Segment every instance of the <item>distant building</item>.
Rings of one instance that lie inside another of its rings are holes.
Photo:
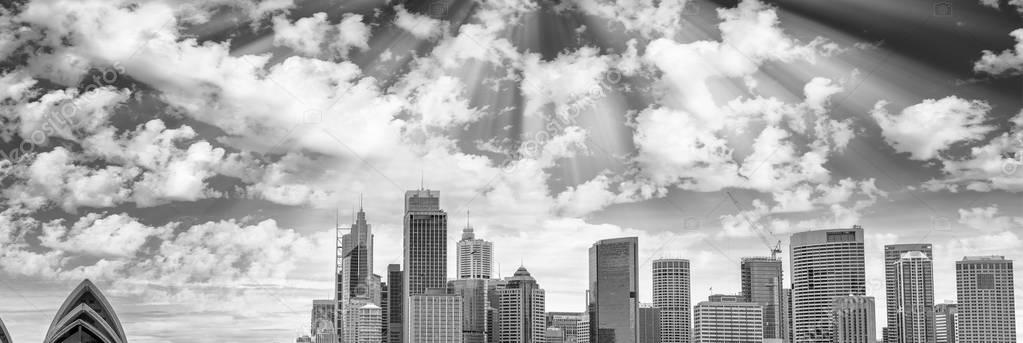
[[[659,259],[653,261],[652,269],[653,291],[653,305],[661,310],[661,326],[660,331],[661,341],[665,343],[689,343],[691,339],[691,314],[690,277],[690,265],[688,260],[682,259]]]
[[[958,319],[957,305],[954,303],[935,304],[935,309],[936,343],[955,343],[959,342],[956,338],[957,334],[956,328]]]
[[[456,244],[457,256],[457,270],[459,279],[490,279],[492,276],[492,267],[493,245],[491,242],[475,237],[473,228],[467,223],[462,235],[462,239]]]
[[[792,293],[790,288],[784,288],[783,291],[783,297],[782,304],[783,308],[782,312],[784,316],[783,322],[784,324],[783,337],[783,342],[789,343],[793,342],[793,329],[792,320],[793,316],[792,311]]]
[[[335,311],[337,311],[335,300],[313,300],[313,305],[311,314],[310,329],[311,336],[314,342],[318,343],[327,342],[331,340],[337,341],[338,339],[335,323]]]
[[[403,273],[399,264],[388,264],[387,271],[388,295],[385,304],[387,308],[387,313],[384,326],[385,325],[387,330],[385,338],[385,342],[392,343],[402,343],[403,335],[404,297],[402,296],[403,288]]]
[[[933,269],[931,260],[925,253],[918,251],[905,252],[894,264],[896,272],[896,283],[897,319],[896,324],[899,343],[935,343],[933,276]]]
[[[708,301],[699,302],[694,308],[694,339],[696,343],[763,343],[763,308],[759,303],[741,302],[742,295],[711,295]]]
[[[588,314],[584,313],[577,327],[576,343],[591,343],[590,338],[591,338],[590,331],[590,322]]]
[[[411,325],[430,323],[430,318],[414,318],[410,298],[418,295],[425,294],[428,289],[442,289],[447,287],[447,214],[440,207],[440,191],[421,189],[407,191],[405,195],[405,208],[403,236],[403,265],[404,269],[403,296],[408,304],[405,310],[406,314],[403,319],[405,343],[423,343],[410,338],[417,337],[427,337],[422,335],[426,334],[430,337],[447,337],[446,332],[436,334],[424,332],[411,333]],[[451,300],[433,295],[420,299],[421,306],[431,306]],[[461,336],[461,317],[459,316],[458,331]],[[453,341],[443,341],[449,343]]]
[[[463,343],[487,343],[487,329],[489,324],[488,311],[487,313],[488,303],[487,293],[488,291],[488,280],[484,279],[458,279],[449,281],[449,286],[453,294],[460,296],[462,300],[463,309],[462,320]]]
[[[851,295],[866,295],[866,286],[863,229],[858,226],[851,228],[810,231],[796,233],[791,236],[790,251],[792,289],[793,341],[801,343],[832,343],[833,339],[831,317],[832,303],[835,297]]]
[[[295,343],[313,343],[313,341],[311,337],[309,336],[301,336],[297,338],[296,339]],[[1,342],[4,343],[10,343],[8,342]]]
[[[865,296],[853,296],[835,297],[832,306],[832,322],[834,326],[834,343],[872,343],[876,342],[876,319],[874,298]]]
[[[585,313],[573,312],[548,312],[546,324],[548,328],[559,328],[564,335],[566,343],[577,343],[580,336],[587,336],[579,334],[579,326],[583,323],[585,323]]]
[[[652,304],[641,304],[639,311],[638,329],[639,333],[639,343],[661,343],[660,326],[661,328],[661,309],[652,306]]]
[[[352,340],[348,341],[355,343],[379,343],[383,341],[382,333],[380,329],[380,324],[382,321],[382,309],[374,304],[368,303],[363,305],[354,311],[355,317],[353,328],[356,332]]]
[[[354,311],[355,307],[367,301],[374,303],[379,303],[380,276],[373,275],[373,241],[372,226],[367,223],[366,212],[360,207],[355,219],[347,232],[340,237],[338,253],[338,273],[337,298],[340,315],[336,320],[339,336],[348,336],[345,331],[355,329],[347,327],[345,323],[354,322],[346,318]],[[365,301],[355,301],[355,306],[351,304],[356,297]]]
[[[566,343],[566,336],[564,331],[560,328],[548,327],[545,332],[546,339],[546,343]]]
[[[637,325],[638,309],[638,238],[634,237],[600,240],[589,249],[589,271],[588,316],[590,323],[590,342],[597,343],[611,342],[616,343],[636,343],[638,339]]]
[[[758,303],[764,307],[764,339],[782,339],[785,327],[782,302],[783,298],[783,269],[781,259],[770,257],[749,257],[741,259],[741,282],[743,301]]]
[[[932,244],[916,243],[908,244],[892,244],[884,246],[885,280],[886,320],[886,324],[883,336],[885,343],[899,343],[899,318],[897,278],[896,264],[905,253],[915,251],[923,253],[926,257],[933,260],[932,249]],[[930,293],[933,294],[933,284],[930,284]]]
[[[508,282],[503,288],[498,290],[500,301],[498,325],[498,337],[500,343],[543,343],[546,336],[545,293],[536,281],[524,267],[519,267],[512,277],[504,279]]]
[[[459,295],[449,294],[443,289],[427,289],[425,293],[413,295],[409,298],[408,309],[412,321],[408,323],[409,342],[422,343],[462,343],[462,299]]]
[[[956,262],[957,302],[958,319],[957,338],[959,343],[1016,343],[1013,268],[1013,262],[1002,256],[987,256],[985,257],[968,257]]]

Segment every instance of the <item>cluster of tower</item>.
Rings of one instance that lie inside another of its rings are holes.
[[[340,343],[541,343],[875,343],[877,335],[874,298],[867,295],[863,228],[857,227],[793,233],[790,240],[790,287],[785,287],[780,247],[772,250],[771,256],[742,258],[740,266],[741,283],[737,294],[714,294],[692,307],[690,262],[685,259],[656,259],[652,265],[652,304],[639,303],[639,240],[635,237],[599,240],[589,248],[586,306],[584,312],[545,312],[545,291],[523,266],[504,279],[493,278],[493,244],[476,236],[468,221],[456,246],[456,280],[447,280],[447,213],[441,209],[439,191],[420,189],[406,192],[404,200],[403,265],[390,264],[384,277],[372,274],[373,235],[362,208],[351,227],[338,236],[337,299],[314,301],[312,335],[299,342]],[[884,343],[1015,343],[1015,315],[1012,261],[1000,256],[966,257],[956,263],[957,303],[934,304],[933,251],[930,244],[897,244],[885,246],[885,292],[887,320],[880,332]]]

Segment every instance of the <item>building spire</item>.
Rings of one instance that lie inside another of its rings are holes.
[[[363,193],[360,193],[360,212],[364,211],[363,210]]]
[[[425,185],[424,187],[425,182],[424,181],[425,177],[424,176],[424,172],[422,168],[421,169],[421,186],[420,190],[425,190]]]

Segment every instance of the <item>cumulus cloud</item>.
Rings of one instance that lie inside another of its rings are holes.
[[[994,75],[1006,73],[1017,73],[1023,70],[1023,29],[1017,29],[1009,33],[1017,41],[1013,49],[1008,49],[997,54],[989,50],[983,50],[981,59],[974,63],[974,71],[979,72],[983,72]],[[1018,7],[1023,11],[1023,6]]]
[[[992,107],[982,100],[968,100],[953,96],[940,99],[927,99],[920,103],[905,108],[897,114],[890,114],[887,109],[887,102],[881,101],[875,104],[871,114],[881,128],[883,136],[896,151],[909,153],[911,158],[919,160],[927,160],[939,157],[939,153],[946,150],[957,142],[979,140],[996,127],[984,124],[987,114]]]
[[[170,224],[160,227],[150,227],[125,214],[117,214],[106,216],[96,213],[91,213],[81,217],[70,227],[64,226],[60,221],[50,222],[43,226],[43,235],[39,238],[43,246],[70,254],[80,254],[85,256],[98,257],[129,258],[134,257],[150,238],[165,238],[172,232],[174,224]]]
[[[994,205],[981,208],[958,209],[959,217],[959,223],[963,224],[973,229],[985,232],[1001,232],[1011,230],[1017,230],[1023,228],[1023,217],[1009,216],[1000,216],[998,207]]]
[[[431,39],[440,35],[445,25],[444,21],[427,16],[410,12],[401,4],[396,7],[396,16],[394,22],[400,28],[410,33],[417,38],[422,39]]]
[[[319,12],[310,17],[301,18],[292,23],[284,17],[277,17],[273,18],[274,45],[288,47],[305,56],[321,56],[346,58],[350,50],[354,48],[367,49],[370,35],[370,28],[363,21],[363,16],[355,14],[345,14],[337,25],[331,25],[325,12]]]

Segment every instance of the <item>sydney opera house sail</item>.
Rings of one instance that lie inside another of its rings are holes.
[[[11,339],[9,334],[1,318],[0,321],[0,343],[11,343]]]
[[[68,297],[57,312],[52,323],[48,329],[44,343],[127,343],[126,338],[120,323],[110,304],[94,284],[88,280],[84,280]],[[6,342],[0,339],[0,343]]]

